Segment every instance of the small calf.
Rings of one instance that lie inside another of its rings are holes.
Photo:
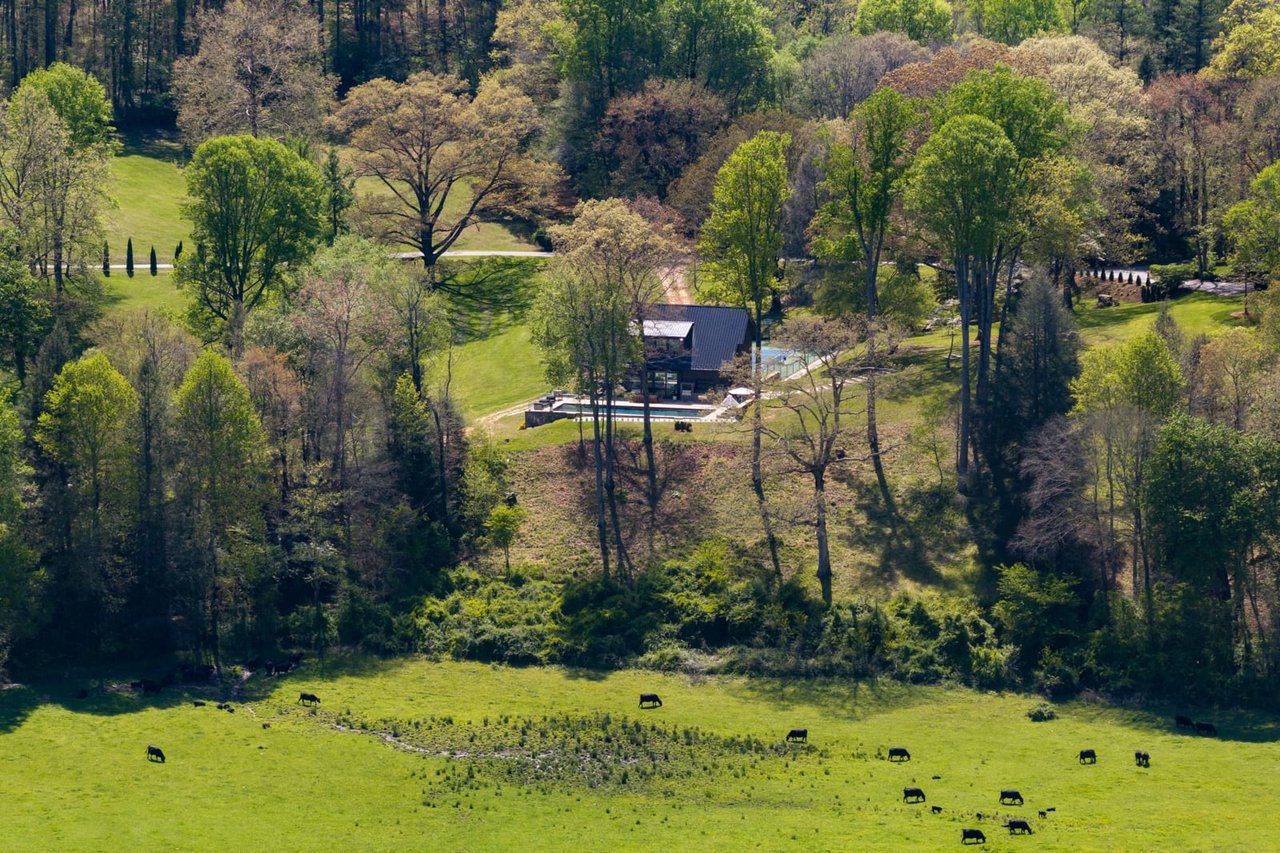
[[[206,707],[206,702],[199,700],[193,700],[192,704],[194,708],[195,707]]]
[[[1010,819],[1007,824],[1010,834],[1033,834],[1029,822],[1024,819]]]
[[[227,710],[231,707],[230,703],[224,702],[219,702],[216,706],[216,710]]]
[[[1079,752],[1079,763],[1084,764],[1096,764],[1097,760],[1095,749],[1084,749]]]
[[[164,753],[159,747],[152,745],[147,745],[146,756],[148,761],[154,761],[160,763],[166,763],[166,758]]]
[[[935,805],[931,807],[931,812],[936,815],[942,813],[943,811],[942,807]]]
[[[1045,810],[1040,810],[1038,814],[1041,819],[1046,819],[1047,817],[1047,811]]]
[[[962,844],[969,844],[971,841],[976,843],[985,844],[986,840],[985,834],[979,829],[967,828],[962,828]]]
[[[320,704],[320,700],[316,694],[305,692],[301,692],[299,696],[298,703],[306,705],[315,705]]]
[[[268,722],[263,722],[261,727],[265,730],[271,728],[271,724]]]

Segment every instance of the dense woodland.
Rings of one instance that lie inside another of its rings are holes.
[[[861,0],[479,0],[217,3],[192,0],[4,0],[0,50],[7,90],[0,135],[0,661],[12,668],[161,655],[221,663],[338,645],[509,660],[676,666],[686,651],[722,651],[728,667],[962,681],[985,686],[1274,704],[1280,641],[1280,300],[1267,285],[1280,276],[1280,4],[1266,0]],[[465,424],[451,393],[453,349],[475,317],[510,312],[528,318],[546,363],[515,365],[608,406],[645,343],[632,332],[677,266],[696,279],[699,300],[747,308],[755,330],[819,358],[805,380],[778,384],[743,365],[742,381],[756,389],[736,458],[760,525],[757,541],[654,546],[666,443],[597,409],[580,439],[580,471],[597,551],[558,574],[495,563],[539,510],[508,499],[510,457]],[[107,173],[120,133],[178,133],[191,156],[185,168],[192,243],[173,250],[184,315],[105,311]],[[849,598],[833,581],[826,488],[849,476],[866,483],[876,513],[906,537],[910,504],[957,511],[985,581],[968,592]],[[1188,334],[1163,310],[1151,331],[1114,346],[1083,348],[1074,318],[1097,273],[1145,301],[1172,298],[1184,281],[1228,279],[1248,285],[1241,322],[1210,336]],[[957,318],[955,385],[903,442],[880,435],[876,401],[913,329]],[[444,254],[479,222],[516,227],[557,250],[554,260],[450,261]],[[781,527],[800,524],[816,544],[816,567],[779,546]],[[937,463],[933,488],[907,483],[908,445]],[[647,510],[648,545],[637,546],[621,481]],[[803,521],[778,506],[778,484],[803,482]],[[1149,281],[1114,271],[1151,263]]]

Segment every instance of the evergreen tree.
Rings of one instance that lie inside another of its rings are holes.
[[[134,277],[134,258],[132,240],[130,237],[127,242],[126,257],[126,271],[128,277]]]

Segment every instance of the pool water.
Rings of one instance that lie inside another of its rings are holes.
[[[650,418],[667,419],[695,420],[707,416],[713,409],[709,407],[694,407],[650,405]],[[616,415],[627,417],[643,417],[643,406],[638,404],[627,404],[615,403],[614,410]],[[590,414],[591,408],[590,404],[570,403],[563,403],[555,406],[554,411],[576,414]]]

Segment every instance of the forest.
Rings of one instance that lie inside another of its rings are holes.
[[[0,305],[0,674],[154,658],[219,666],[342,649],[491,661],[794,675],[887,676],[909,681],[1274,708],[1280,648],[1280,308],[1280,106],[1280,3],[1264,0],[439,0],[0,0]],[[692,300],[746,311],[751,352],[775,346],[808,358],[801,376],[780,378],[743,356],[715,390],[749,389],[751,400],[728,420],[677,435],[627,383],[649,384],[647,325],[656,306]],[[549,388],[573,389],[588,412],[570,425],[515,427],[515,411]],[[148,247],[111,223],[145,220],[158,198],[178,198],[171,243]],[[118,170],[162,147],[178,166],[169,179],[121,191]],[[164,305],[116,303],[148,276],[172,293]],[[730,511],[698,515],[687,508],[714,488]],[[642,420],[616,416],[623,401],[644,405]]]

